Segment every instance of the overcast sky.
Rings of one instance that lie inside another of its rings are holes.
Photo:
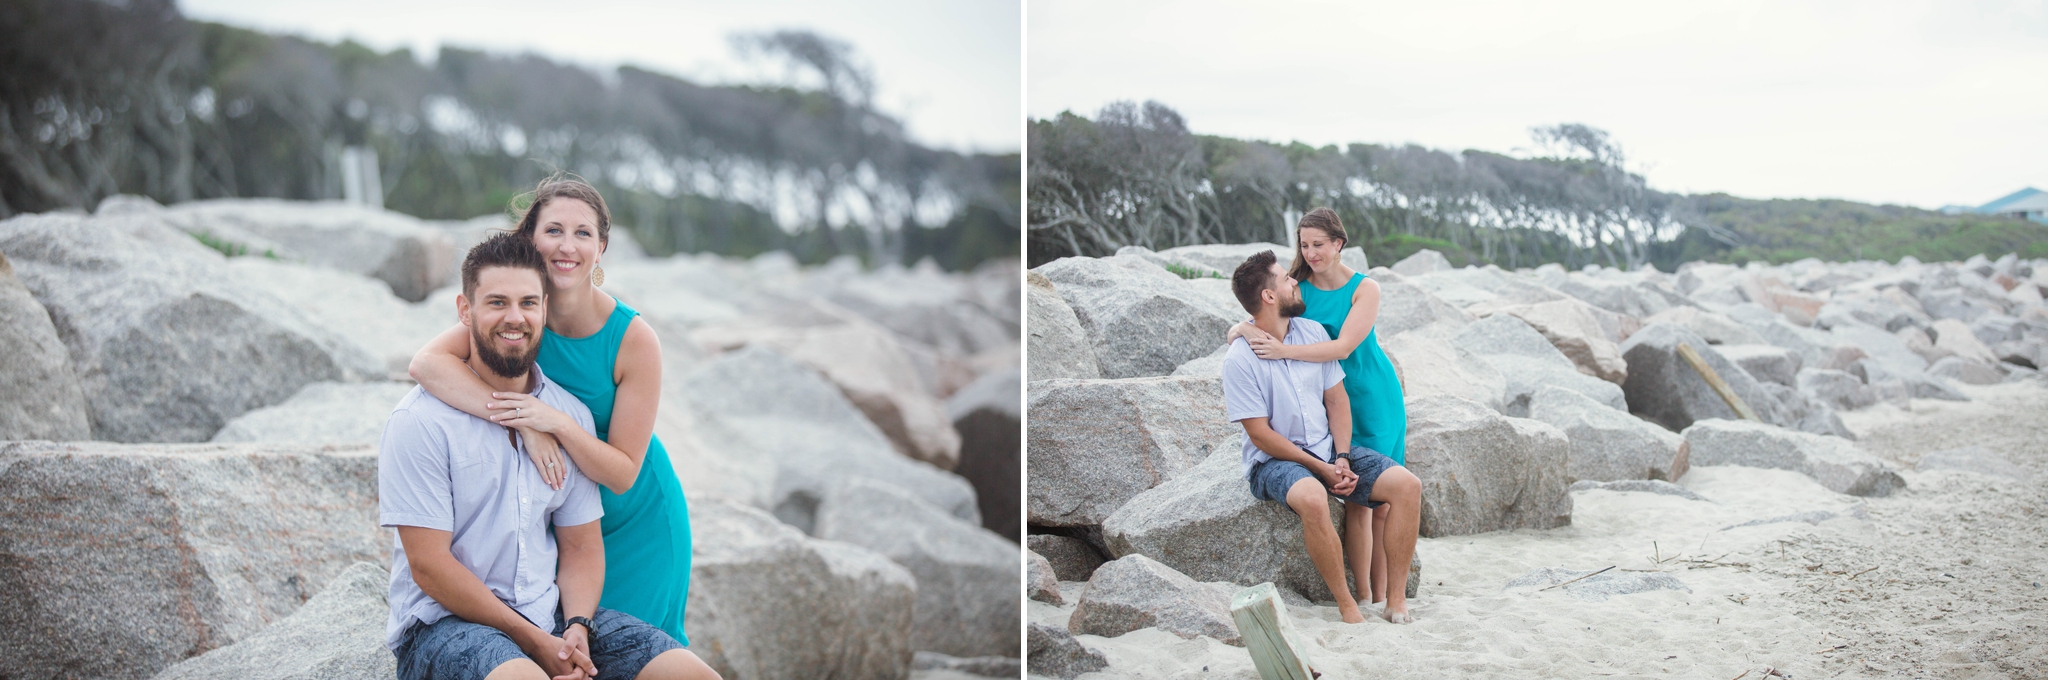
[[[905,120],[913,136],[928,145],[959,150],[1007,152],[1021,149],[1021,16],[1018,0],[900,0],[854,3],[825,1],[751,0],[747,2],[540,0],[180,0],[181,11],[193,18],[335,41],[348,37],[383,50],[404,46],[430,60],[442,44],[504,52],[534,52],[607,71],[626,63],[707,83],[756,82],[784,75],[780,68],[766,73],[736,57],[727,38],[732,32],[804,28],[851,43],[857,55],[871,65],[878,82],[878,105]]]
[[[1413,143],[1450,150],[1473,149],[1518,153],[1530,147],[1530,126],[1580,121],[1609,131],[1658,190],[1726,193],[1747,197],[1837,198],[1932,207],[1953,203],[1976,205],[2029,185],[2048,190],[2048,1],[1808,2],[1729,0],[1702,3],[1624,2],[1093,2],[1032,0],[1027,9],[1028,115],[1043,118],[1067,110],[1090,116],[1107,102],[1157,100],[1182,112],[1195,132],[1274,141]]]

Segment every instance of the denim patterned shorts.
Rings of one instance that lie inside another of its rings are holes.
[[[395,652],[400,680],[482,680],[503,663],[526,656],[516,643],[502,631],[450,615],[428,626],[416,623],[405,632]],[[599,607],[592,618],[596,628],[591,644],[592,661],[601,679],[632,680],[659,654],[683,647],[665,632],[630,615]],[[558,637],[566,627],[558,607],[552,632]]]
[[[1252,468],[1249,482],[1254,498],[1285,504],[1287,491],[1298,481],[1305,478],[1314,479],[1314,475],[1303,465],[1290,461],[1275,459],[1260,462]],[[1378,477],[1387,470],[1399,466],[1390,458],[1373,450],[1354,447],[1351,451],[1351,469],[1360,479],[1349,496],[1338,497],[1348,502],[1374,509],[1384,503],[1369,499],[1370,492]]]

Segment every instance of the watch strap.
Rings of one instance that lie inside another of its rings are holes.
[[[593,621],[589,617],[576,616],[566,620],[564,624],[564,630],[570,625],[581,625],[585,627],[587,636],[590,640],[595,641],[597,637]]]

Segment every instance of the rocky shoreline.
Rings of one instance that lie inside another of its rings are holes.
[[[458,259],[504,218],[437,223],[345,204],[233,199],[166,206],[127,196],[110,198],[93,213],[22,215],[0,223],[0,380],[14,389],[0,407],[0,560],[10,565],[0,607],[13,624],[0,637],[22,674],[116,678],[179,677],[338,678],[389,677],[391,658],[381,645],[391,533],[376,526],[376,443],[391,405],[411,387],[403,372],[413,350],[453,322]],[[1015,508],[1020,422],[1020,276],[1014,261],[951,274],[928,265],[867,271],[851,260],[804,268],[779,252],[745,261],[706,256],[646,257],[620,228],[605,261],[608,291],[641,311],[661,336],[665,377],[657,426],[691,504],[696,551],[687,626],[698,654],[729,678],[887,678],[1017,667],[1020,564]]]
[[[2040,369],[2048,360],[2048,262],[1979,256],[1960,263],[1800,261],[1779,266],[1690,263],[1677,272],[1453,267],[1438,253],[1426,251],[1370,272],[1383,290],[1377,337],[1402,376],[1410,421],[1408,464],[1424,482],[1422,584],[1442,579],[1436,546],[1449,537],[1572,534],[1575,500],[1591,492],[1704,498],[1695,488],[1732,470],[1777,469],[1838,498],[1881,498],[1910,493],[1911,473],[1862,447],[1846,416],[1934,401],[1966,402],[1986,387],[2043,385]],[[1284,245],[1244,244],[1149,250],[1128,247],[1111,257],[1058,259],[1027,272],[1029,445],[1030,665],[1034,673],[1069,678],[1088,672],[1135,674],[1094,649],[1137,633],[1154,646],[1180,640],[1230,644],[1233,632],[1189,621],[1228,621],[1227,592],[1267,581],[1308,612],[1329,596],[1300,548],[1299,522],[1283,509],[1252,500],[1234,468],[1240,430],[1223,420],[1218,373],[1223,332],[1244,317],[1224,279],[1245,256],[1269,248],[1288,261]],[[1685,586],[1678,579],[1602,576],[1601,598]],[[1693,352],[1757,418],[1745,421],[1683,355]],[[1529,563],[1524,578],[1549,583],[1580,575]],[[1098,625],[1103,606],[1132,611],[1113,626]],[[1365,257],[1354,249],[1344,259],[1363,271]]]

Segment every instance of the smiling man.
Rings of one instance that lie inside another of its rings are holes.
[[[454,409],[417,387],[397,405],[385,429],[379,458],[380,524],[396,529],[386,642],[397,658],[400,678],[577,680],[591,678],[716,677],[668,634],[629,615],[598,607],[605,572],[599,489],[565,456],[561,489],[551,488],[526,451],[520,433]],[[496,391],[527,393],[569,415],[585,430],[593,429],[592,414],[579,400],[547,379],[534,362],[543,331],[549,284],[542,256],[523,235],[500,234],[471,249],[462,267],[463,293],[456,303],[463,323],[470,328],[471,369]]]

